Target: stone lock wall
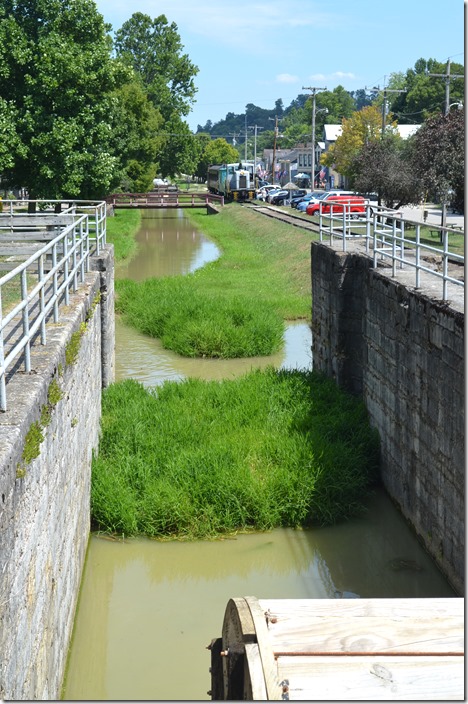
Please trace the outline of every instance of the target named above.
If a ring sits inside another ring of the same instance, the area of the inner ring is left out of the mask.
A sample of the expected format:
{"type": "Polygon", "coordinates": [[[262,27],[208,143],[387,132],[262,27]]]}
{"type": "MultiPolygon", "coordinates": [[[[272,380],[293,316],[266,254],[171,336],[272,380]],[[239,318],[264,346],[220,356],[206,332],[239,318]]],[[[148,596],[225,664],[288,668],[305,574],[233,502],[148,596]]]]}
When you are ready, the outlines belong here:
{"type": "Polygon", "coordinates": [[[459,594],[464,593],[464,424],[464,312],[389,276],[388,272],[372,268],[370,258],[364,254],[340,252],[322,243],[312,243],[312,343],[314,368],[336,379],[337,383],[353,393],[361,395],[367,407],[372,425],[378,429],[381,442],[381,475],[384,486],[437,564],[459,594]]]}
{"type": "Polygon", "coordinates": [[[0,698],[7,700],[36,700],[59,699],[90,528],[90,486],[92,453],[98,446],[101,409],[101,388],[112,380],[114,367],[113,318],[114,301],[113,282],[113,249],[108,246],[99,258],[92,261],[96,270],[88,274],[78,293],[70,295],[70,305],[62,308],[59,323],[47,325],[47,346],[34,345],[31,353],[32,371],[29,375],[18,371],[7,386],[8,410],[0,415],[0,494],[0,698]],[[42,434],[42,442],[37,442],[38,428],[42,434]],[[34,456],[27,462],[25,453],[34,456]]]}

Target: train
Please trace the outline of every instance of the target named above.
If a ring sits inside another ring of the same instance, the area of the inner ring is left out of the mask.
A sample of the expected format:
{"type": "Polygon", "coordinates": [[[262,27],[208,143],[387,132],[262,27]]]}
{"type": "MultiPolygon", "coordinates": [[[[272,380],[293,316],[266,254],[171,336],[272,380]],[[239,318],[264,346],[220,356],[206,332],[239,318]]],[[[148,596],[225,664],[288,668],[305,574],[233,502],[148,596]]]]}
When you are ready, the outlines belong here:
{"type": "Polygon", "coordinates": [[[208,168],[207,179],[207,184],[208,190],[212,193],[224,196],[225,200],[230,201],[240,201],[245,202],[255,198],[255,178],[253,172],[253,168],[249,165],[242,166],[242,163],[232,163],[230,164],[212,165],[208,168]]]}

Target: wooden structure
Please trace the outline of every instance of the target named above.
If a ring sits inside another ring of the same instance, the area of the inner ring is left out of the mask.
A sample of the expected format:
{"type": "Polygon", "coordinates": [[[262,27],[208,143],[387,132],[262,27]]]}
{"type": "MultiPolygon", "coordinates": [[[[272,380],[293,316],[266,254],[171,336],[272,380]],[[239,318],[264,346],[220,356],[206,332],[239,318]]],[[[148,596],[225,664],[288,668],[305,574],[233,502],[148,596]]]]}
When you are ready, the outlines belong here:
{"type": "Polygon", "coordinates": [[[160,191],[155,191],[146,193],[118,193],[110,195],[106,199],[107,205],[116,208],[124,208],[128,209],[135,208],[149,208],[153,209],[166,208],[194,208],[207,207],[210,205],[224,205],[224,197],[207,192],[195,193],[188,192],[160,191]]]}
{"type": "Polygon", "coordinates": [[[212,685],[211,696],[213,700],[443,700],[464,700],[464,607],[462,598],[364,599],[258,599],[254,597],[232,598],[226,607],[221,638],[214,639],[210,645],[212,685]]]}

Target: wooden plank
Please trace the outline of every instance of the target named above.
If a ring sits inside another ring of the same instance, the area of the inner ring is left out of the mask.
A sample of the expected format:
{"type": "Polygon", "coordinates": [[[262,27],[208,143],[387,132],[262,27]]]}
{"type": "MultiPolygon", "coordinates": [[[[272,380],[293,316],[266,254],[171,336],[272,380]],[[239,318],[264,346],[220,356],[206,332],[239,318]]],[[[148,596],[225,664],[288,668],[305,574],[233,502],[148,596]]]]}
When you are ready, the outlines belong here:
{"type": "Polygon", "coordinates": [[[260,654],[258,644],[249,643],[245,645],[246,655],[244,681],[244,692],[243,701],[249,701],[268,700],[260,654]]]}
{"type": "Polygon", "coordinates": [[[256,634],[263,672],[268,700],[281,700],[283,692],[278,674],[277,665],[274,656],[264,611],[255,597],[245,597],[245,600],[250,610],[255,627],[256,634]]]}
{"type": "Polygon", "coordinates": [[[464,657],[452,657],[448,656],[425,658],[414,656],[391,656],[380,658],[368,656],[345,657],[320,656],[312,658],[282,657],[278,659],[278,672],[280,677],[289,680],[289,700],[402,700],[406,701],[413,700],[464,700],[464,657]]]}
{"type": "Polygon", "coordinates": [[[38,231],[10,232],[6,233],[0,231],[0,242],[6,242],[10,243],[15,242],[32,241],[49,242],[57,236],[58,232],[49,230],[36,230],[38,231]]]}
{"type": "Polygon", "coordinates": [[[16,243],[12,244],[8,244],[0,245],[0,256],[29,256],[35,253],[43,247],[43,243],[22,245],[21,243],[16,243]]]}
{"type": "Polygon", "coordinates": [[[49,214],[41,214],[22,215],[18,215],[0,214],[0,228],[10,228],[35,226],[39,227],[52,226],[62,227],[70,224],[76,220],[78,216],[74,216],[70,214],[57,215],[49,214]]]}
{"type": "Polygon", "coordinates": [[[299,652],[345,652],[349,651],[370,652],[416,653],[421,652],[464,652],[464,624],[463,599],[407,599],[291,600],[260,600],[261,609],[270,613],[268,629],[274,653],[299,652]]]}

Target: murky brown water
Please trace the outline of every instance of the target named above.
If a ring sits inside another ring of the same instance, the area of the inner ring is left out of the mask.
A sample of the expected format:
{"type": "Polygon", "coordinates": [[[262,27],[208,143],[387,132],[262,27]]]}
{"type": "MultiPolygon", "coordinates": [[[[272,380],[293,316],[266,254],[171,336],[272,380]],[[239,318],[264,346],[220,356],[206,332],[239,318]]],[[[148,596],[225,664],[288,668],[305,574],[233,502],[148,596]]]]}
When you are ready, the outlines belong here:
{"type": "MultiPolygon", "coordinates": [[[[210,686],[208,642],[220,635],[225,607],[230,597],[251,595],[261,598],[325,598],[454,596],[452,589],[433,564],[386,495],[380,490],[369,504],[367,515],[338,526],[300,531],[280,529],[264,534],[240,535],[235,539],[209,542],[159,542],[141,539],[118,542],[91,536],[72,643],[64,698],[71,700],[208,700],[210,686]]],[[[254,365],[310,367],[310,328],[304,323],[287,326],[284,351],[270,358],[226,361],[214,360],[188,360],[162,349],[158,341],[150,340],[119,323],[116,330],[116,366],[118,379],[130,376],[152,386],[168,379],[181,379],[192,374],[204,378],[224,378],[247,371],[254,365]]],[[[165,216],[145,214],[140,241],[154,242],[157,253],[150,254],[152,247],[140,247],[140,255],[126,270],[124,275],[142,278],[149,275],[148,261],[152,256],[159,275],[183,273],[203,264],[202,248],[210,259],[219,256],[199,233],[194,233],[179,212],[165,216]],[[174,261],[181,251],[183,272],[178,271],[174,261]],[[153,240],[148,221],[153,221],[156,231],[153,240]],[[163,223],[164,239],[157,233],[163,223]]]]}

